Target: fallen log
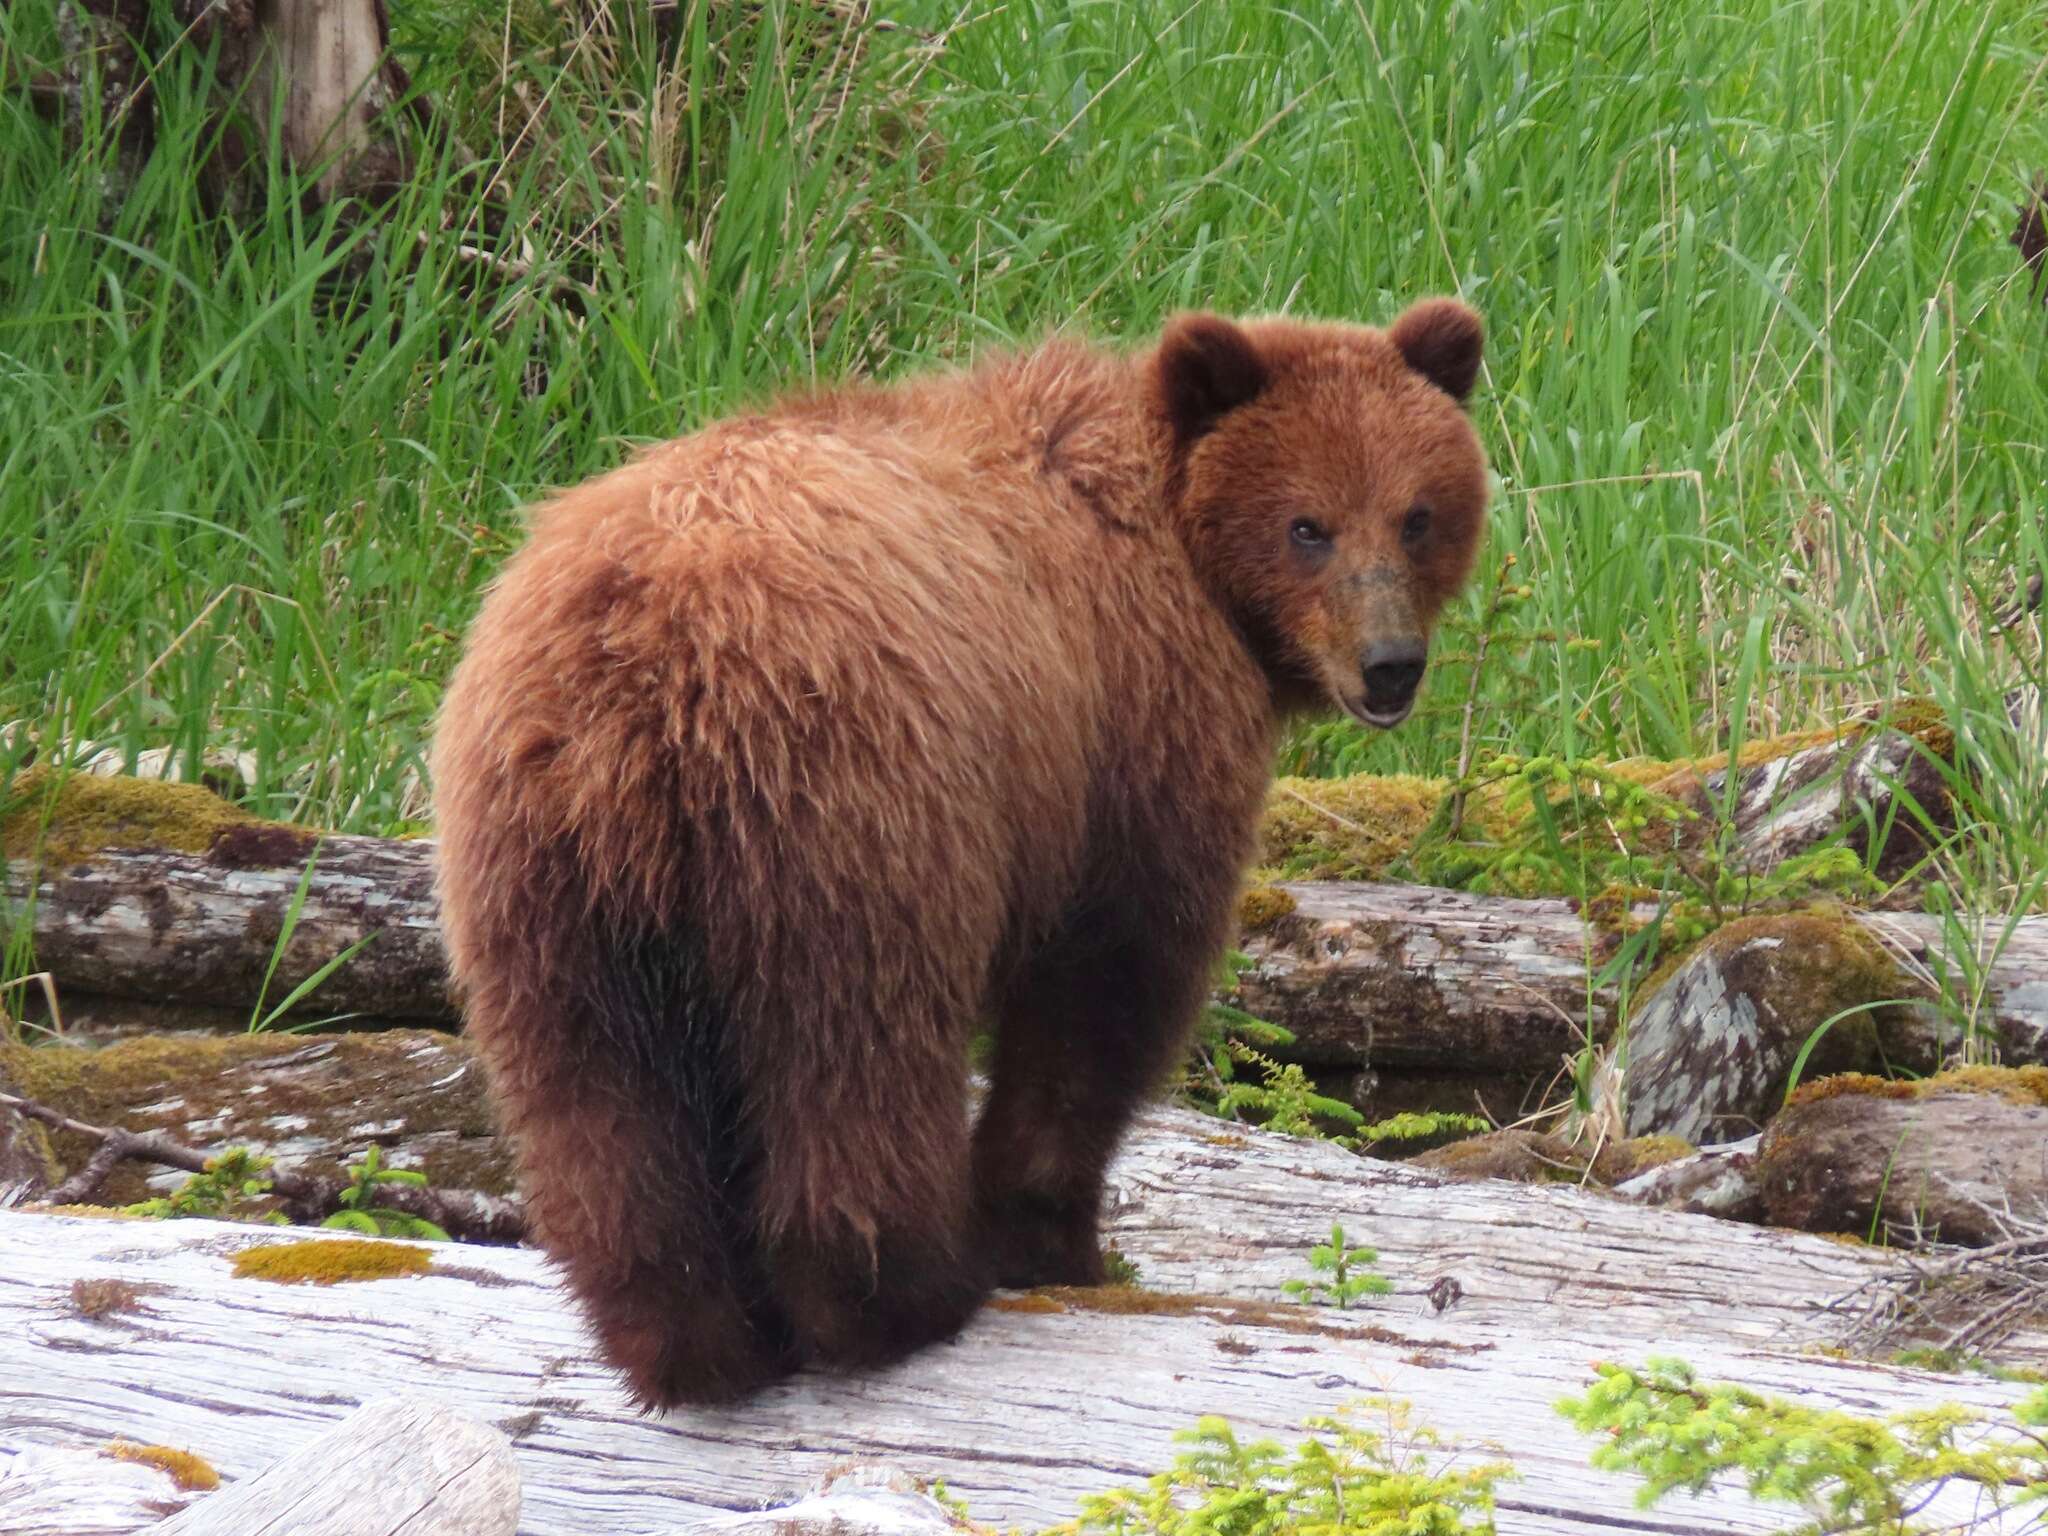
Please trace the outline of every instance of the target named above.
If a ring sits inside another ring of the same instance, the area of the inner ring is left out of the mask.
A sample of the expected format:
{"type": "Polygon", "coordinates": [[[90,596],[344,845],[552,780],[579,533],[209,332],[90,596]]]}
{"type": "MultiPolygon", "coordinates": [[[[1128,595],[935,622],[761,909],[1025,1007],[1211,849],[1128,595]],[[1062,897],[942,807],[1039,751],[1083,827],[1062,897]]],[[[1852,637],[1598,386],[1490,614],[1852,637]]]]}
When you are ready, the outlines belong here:
{"type": "MultiPolygon", "coordinates": [[[[1240,942],[1253,964],[1239,976],[1235,1002],[1294,1033],[1290,1056],[1314,1064],[1440,1069],[1449,1061],[1474,1074],[1552,1072],[1589,1037],[1604,1036],[1615,1025],[1618,988],[1591,984],[1621,940],[1613,930],[1594,926],[1565,900],[1516,900],[1411,886],[1334,882],[1276,885],[1285,909],[1240,942]]],[[[1978,1029],[2010,1061],[2041,1061],[2048,1049],[2048,916],[1980,919],[1979,973],[1968,992],[1980,1002],[1978,1029]]],[[[1948,937],[1942,918],[1920,914],[1844,912],[1841,919],[1877,941],[1904,969],[1900,987],[1945,971],[1948,937]]],[[[1940,1032],[1929,1025],[1900,1041],[1938,1041],[1940,1032]]],[[[1647,922],[1655,909],[1641,906],[1632,917],[1647,922]]],[[[1904,1065],[1923,1059],[1919,1050],[1909,1050],[1904,1065]]]]}
{"type": "MultiPolygon", "coordinates": [[[[1635,1207],[1572,1188],[1449,1183],[1423,1170],[1358,1159],[1328,1145],[1231,1130],[1183,1111],[1150,1113],[1114,1172],[1108,1233],[1138,1268],[1143,1290],[1026,1293],[998,1301],[959,1338],[885,1372],[849,1377],[806,1374],[735,1407],[640,1417],[604,1368],[545,1262],[524,1249],[431,1248],[428,1274],[329,1286],[279,1285],[237,1275],[232,1258],[281,1234],[204,1222],[143,1223],[0,1211],[0,1451],[125,1437],[189,1447],[234,1483],[308,1445],[359,1404],[400,1392],[427,1394],[505,1432],[521,1474],[526,1536],[638,1536],[791,1499],[840,1462],[878,1460],[944,1483],[981,1520],[1033,1529],[1072,1515],[1082,1493],[1142,1480],[1174,1456],[1173,1434],[1204,1414],[1222,1414],[1244,1434],[1298,1441],[1305,1418],[1383,1394],[1404,1400],[1459,1453],[1506,1454],[1520,1474],[1499,1496],[1502,1529],[1556,1536],[1626,1527],[1719,1536],[1775,1530],[1782,1521],[1727,1489],[1673,1499],[1644,1517],[1629,1482],[1594,1470],[1552,1404],[1587,1383],[1591,1361],[1680,1354],[1711,1378],[1869,1414],[1950,1400],[2002,1415],[2027,1389],[1976,1376],[1945,1376],[1808,1352],[1832,1324],[1817,1305],[1880,1274],[1885,1256],[1826,1240],[1635,1207]],[[1290,1305],[1280,1299],[1334,1219],[1377,1250],[1394,1296],[1343,1311],[1290,1305]],[[130,1288],[129,1308],[82,1312],[72,1294],[81,1277],[130,1288]]],[[[2031,1326],[2005,1343],[1999,1359],[2016,1366],[2048,1364],[2048,1333],[2031,1326]]]]}
{"type": "Polygon", "coordinates": [[[302,828],[252,819],[197,786],[81,776],[66,782],[45,835],[38,826],[40,790],[6,822],[6,907],[29,912],[37,964],[57,977],[61,989],[170,1002],[227,1005],[249,1014],[283,1001],[301,984],[355,949],[320,985],[312,1000],[322,1013],[453,1022],[433,892],[433,845],[424,841],[317,835],[302,828]]]}
{"type": "MultiPolygon", "coordinates": [[[[296,1014],[346,1015],[360,1023],[455,1022],[433,899],[433,843],[330,835],[252,819],[197,787],[82,776],[55,794],[47,835],[38,826],[40,791],[5,821],[5,904],[29,909],[36,962],[58,978],[60,995],[82,993],[231,1008],[241,1020],[273,1008],[332,965],[296,1014]]],[[[1345,881],[1289,883],[1262,888],[1242,946],[1253,961],[1232,1000],[1296,1034],[1285,1056],[1325,1071],[1366,1075],[1343,1090],[1358,1101],[1372,1098],[1371,1073],[1450,1075],[1429,1088],[1433,1101],[1484,1086],[1510,1112],[1586,1042],[1613,1030],[1617,990],[1589,985],[1621,941],[1563,901],[1497,898],[1411,886],[1345,881]]],[[[1968,919],[1960,930],[1981,950],[1960,967],[1947,958],[1958,930],[1924,914],[1860,914],[1853,920],[1892,951],[1921,997],[1944,987],[2008,1061],[2048,1059],[2048,917],[1968,919]]],[[[1746,796],[1781,847],[1802,846],[1818,824],[1812,805],[1846,803],[1804,758],[1829,752],[1866,803],[1884,778],[1871,764],[1916,743],[1894,734],[1817,746],[1746,772],[1797,786],[1781,825],[1764,814],[1777,802],[1751,784],[1746,796]]]]}
{"type": "Polygon", "coordinates": [[[242,1536],[273,1531],[298,1536],[515,1536],[520,1504],[519,1478],[506,1436],[415,1394],[365,1404],[315,1440],[256,1475],[198,1501],[152,1529],[153,1536],[242,1536]],[[363,1476],[336,1476],[338,1469],[365,1468],[363,1476]]]}

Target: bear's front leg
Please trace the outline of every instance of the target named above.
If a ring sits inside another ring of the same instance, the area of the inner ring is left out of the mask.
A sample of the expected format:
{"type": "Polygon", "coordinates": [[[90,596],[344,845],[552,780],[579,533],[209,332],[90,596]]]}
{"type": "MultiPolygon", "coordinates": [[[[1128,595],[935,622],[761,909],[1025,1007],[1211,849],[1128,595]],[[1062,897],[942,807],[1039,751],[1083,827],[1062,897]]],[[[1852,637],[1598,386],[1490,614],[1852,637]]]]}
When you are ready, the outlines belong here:
{"type": "Polygon", "coordinates": [[[1105,1172],[1134,1113],[1161,1085],[1183,1046],[1207,987],[1213,947],[1207,934],[1184,933],[1178,943],[1141,933],[1135,920],[1122,921],[1098,911],[1075,923],[1031,964],[1006,997],[1000,1016],[992,1089],[975,1133],[973,1162],[978,1236],[997,1285],[1100,1284],[1106,1279],[1098,1227],[1105,1172]]]}

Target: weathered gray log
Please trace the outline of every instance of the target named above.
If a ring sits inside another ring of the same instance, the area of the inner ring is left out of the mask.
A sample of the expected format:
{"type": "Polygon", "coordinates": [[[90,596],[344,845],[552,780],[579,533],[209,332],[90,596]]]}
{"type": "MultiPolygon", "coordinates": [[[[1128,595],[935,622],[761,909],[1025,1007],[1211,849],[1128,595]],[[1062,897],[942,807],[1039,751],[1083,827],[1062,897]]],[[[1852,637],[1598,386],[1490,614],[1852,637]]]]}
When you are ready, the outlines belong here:
{"type": "MultiPolygon", "coordinates": [[[[1328,1145],[1231,1130],[1185,1112],[1150,1113],[1113,1173],[1108,1229],[1147,1291],[1024,1295],[983,1313],[959,1339],[886,1371],[851,1377],[806,1374],[738,1406],[645,1418],[633,1411],[539,1255],[517,1249],[434,1249],[432,1274],[327,1287],[275,1285],[235,1275],[231,1255],[281,1234],[200,1222],[140,1223],[0,1212],[0,1450],[124,1435],[191,1448],[233,1479],[252,1475],[314,1439],[358,1404],[399,1391],[426,1392],[506,1431],[521,1471],[526,1536],[637,1536],[790,1499],[839,1462],[882,1459],[917,1477],[939,1477],[982,1520],[1034,1528],[1073,1515],[1080,1494],[1140,1480],[1172,1460],[1174,1432],[1216,1412],[1247,1434],[1297,1442],[1305,1419],[1381,1393],[1405,1400],[1465,1455],[1497,1443],[1521,1473],[1500,1491],[1502,1529],[1551,1536],[1654,1525],[1699,1536],[1774,1531],[1783,1519],[1726,1489],[1637,1512],[1633,1484],[1587,1467],[1591,1444],[1565,1429],[1552,1404],[1587,1383],[1591,1361],[1680,1354],[1711,1378],[1869,1414],[1952,1400],[2002,1414],[2028,1389],[1985,1378],[1942,1376],[1810,1352],[1833,1325],[1815,1306],[1884,1270],[1885,1256],[1825,1240],[1632,1206],[1574,1188],[1449,1183],[1423,1170],[1359,1159],[1328,1145]],[[1280,1299],[1334,1219],[1377,1251],[1396,1294],[1346,1311],[1295,1308],[1280,1299]],[[70,1297],[81,1276],[147,1286],[134,1311],[81,1316],[70,1297]]],[[[2048,1363],[2048,1335],[2036,1327],[2008,1341],[1999,1358],[2020,1366],[2048,1363]]]]}
{"type": "Polygon", "coordinates": [[[1954,1081],[1938,1078],[1914,1085],[1821,1083],[1812,1096],[1780,1112],[1764,1132],[1754,1173],[1768,1219],[1785,1227],[1984,1246],[2005,1240],[2018,1226],[2042,1227],[2048,1218],[2048,1079],[2030,1086],[2014,1079],[2003,1093],[1979,1090],[1986,1079],[1964,1072],[1954,1081]]]}
{"type": "Polygon", "coordinates": [[[57,976],[61,989],[255,1009],[259,997],[272,1007],[333,959],[362,944],[306,1001],[320,1014],[366,1014],[380,1018],[453,1022],[456,1012],[449,993],[433,895],[432,844],[420,841],[334,836],[322,839],[276,824],[231,822],[211,828],[200,848],[105,847],[47,859],[33,872],[26,859],[9,860],[4,900],[12,910],[34,902],[33,937],[38,964],[57,976]],[[313,869],[287,939],[286,923],[309,862],[313,869]]]}
{"type": "Polygon", "coordinates": [[[473,1421],[418,1394],[369,1401],[320,1436],[258,1474],[203,1498],[152,1529],[152,1536],[515,1536],[520,1505],[520,1483],[509,1440],[500,1430],[473,1421]]]}

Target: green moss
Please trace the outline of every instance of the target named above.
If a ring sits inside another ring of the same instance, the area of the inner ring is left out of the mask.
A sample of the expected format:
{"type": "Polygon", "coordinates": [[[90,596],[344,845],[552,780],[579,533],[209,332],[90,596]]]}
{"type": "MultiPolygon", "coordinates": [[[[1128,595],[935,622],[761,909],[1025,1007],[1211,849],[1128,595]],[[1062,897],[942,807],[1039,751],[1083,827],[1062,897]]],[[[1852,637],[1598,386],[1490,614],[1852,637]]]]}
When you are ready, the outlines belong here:
{"type": "Polygon", "coordinates": [[[1341,779],[1282,778],[1276,781],[1268,799],[1260,836],[1259,866],[1284,878],[1327,879],[1374,879],[1412,849],[1435,815],[1445,789],[1444,780],[1417,777],[1360,775],[1341,779]]]}
{"type": "Polygon", "coordinates": [[[1698,1149],[1681,1137],[1669,1135],[1646,1135],[1622,1141],[1604,1150],[1595,1165],[1603,1181],[1610,1184],[1617,1183],[1694,1154],[1698,1149]]]}
{"type": "Polygon", "coordinates": [[[1967,1093],[1990,1094],[2022,1106],[2048,1106],[2048,1066],[2032,1065],[2017,1067],[1969,1065],[1953,1068],[1920,1080],[1895,1080],[1859,1073],[1842,1073],[1800,1085],[1791,1096],[1790,1105],[1815,1103],[1837,1097],[1858,1095],[1895,1100],[1914,1100],[1942,1094],[1967,1093]]]}
{"type": "Polygon", "coordinates": [[[207,1492],[219,1488],[220,1476],[209,1463],[192,1452],[161,1445],[140,1444],[116,1439],[105,1447],[101,1454],[111,1459],[155,1467],[167,1473],[179,1489],[190,1492],[207,1492]]]}
{"type": "Polygon", "coordinates": [[[1498,1179],[1529,1183],[1580,1183],[1588,1178],[1589,1153],[1560,1138],[1521,1128],[1508,1128],[1466,1138],[1429,1150],[1412,1159],[1415,1165],[1437,1169],[1459,1179],[1498,1179]]]}
{"type": "MultiPolygon", "coordinates": [[[[1337,778],[1281,778],[1274,783],[1262,821],[1258,867],[1264,878],[1376,879],[1418,850],[1442,806],[1449,782],[1434,777],[1357,775],[1337,778]]],[[[1617,780],[1649,789],[1696,812],[1707,811],[1704,781],[1730,767],[1731,754],[1724,752],[1686,759],[1631,758],[1600,766],[1617,780]]],[[[1467,798],[1462,853],[1486,863],[1486,843],[1512,844],[1529,817],[1526,803],[1510,803],[1510,786],[1499,782],[1475,789],[1467,798]]],[[[1863,719],[1817,729],[1780,734],[1746,742],[1732,759],[1741,771],[1861,734],[1881,722],[1863,719]]],[[[1903,700],[1880,721],[1914,736],[1939,756],[1952,749],[1952,735],[1938,708],[1926,700],[1903,700]]],[[[1639,854],[1652,860],[1706,831],[1705,823],[1692,822],[1686,835],[1661,820],[1628,839],[1639,854]]],[[[1602,922],[1620,912],[1629,893],[1616,890],[1611,904],[1597,903],[1589,918],[1598,926],[1626,927],[1625,921],[1602,922]]],[[[1519,894],[1558,894],[1525,878],[1516,888],[1519,894]]],[[[1561,786],[1549,796],[1555,803],[1571,792],[1561,786]]]]}
{"type": "Polygon", "coordinates": [[[1296,910],[1297,902],[1290,894],[1272,885],[1257,885],[1246,891],[1240,899],[1240,928],[1243,933],[1254,933],[1270,927],[1296,910]]]}
{"type": "Polygon", "coordinates": [[[59,865],[79,862],[98,850],[114,847],[207,853],[223,832],[233,828],[270,825],[234,807],[203,787],[124,777],[76,773],[62,776],[40,768],[30,770],[16,780],[13,807],[0,822],[0,850],[9,858],[26,858],[40,850],[45,863],[59,865]]]}
{"type": "Polygon", "coordinates": [[[312,1284],[325,1285],[418,1275],[432,1272],[432,1256],[428,1250],[407,1244],[371,1239],[341,1239],[270,1244],[241,1249],[231,1260],[236,1276],[282,1284],[312,1284]]]}

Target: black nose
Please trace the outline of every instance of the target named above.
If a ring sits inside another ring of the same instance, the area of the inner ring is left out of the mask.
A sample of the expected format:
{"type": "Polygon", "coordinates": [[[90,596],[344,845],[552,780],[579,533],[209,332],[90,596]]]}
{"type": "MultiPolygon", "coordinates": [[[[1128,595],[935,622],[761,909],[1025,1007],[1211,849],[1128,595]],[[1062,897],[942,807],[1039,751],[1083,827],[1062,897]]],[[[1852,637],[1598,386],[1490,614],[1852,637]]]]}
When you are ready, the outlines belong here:
{"type": "Polygon", "coordinates": [[[1367,709],[1374,714],[1391,714],[1403,710],[1411,703],[1425,670],[1427,652],[1421,645],[1408,642],[1374,644],[1365,654],[1362,667],[1367,709]]]}

